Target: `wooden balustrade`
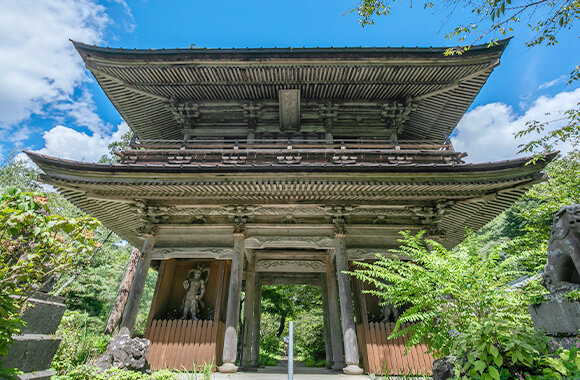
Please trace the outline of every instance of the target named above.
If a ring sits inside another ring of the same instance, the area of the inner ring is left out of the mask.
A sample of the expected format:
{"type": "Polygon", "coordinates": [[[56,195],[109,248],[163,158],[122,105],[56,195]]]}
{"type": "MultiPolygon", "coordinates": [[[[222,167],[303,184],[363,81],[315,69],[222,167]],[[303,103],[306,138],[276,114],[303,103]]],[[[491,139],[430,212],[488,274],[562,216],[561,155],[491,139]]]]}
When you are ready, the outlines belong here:
{"type": "Polygon", "coordinates": [[[125,151],[117,153],[124,164],[153,164],[176,165],[203,164],[225,165],[278,164],[292,165],[317,164],[333,164],[386,163],[390,164],[435,163],[444,164],[460,162],[466,154],[454,151],[450,143],[436,143],[432,141],[377,141],[373,140],[343,141],[336,143],[297,141],[288,141],[284,142],[274,141],[249,142],[245,141],[188,141],[180,142],[172,140],[145,140],[138,144],[134,144],[125,151]]]}
{"type": "Polygon", "coordinates": [[[151,342],[147,358],[153,370],[165,369],[194,371],[194,369],[198,371],[209,362],[216,366],[216,346],[219,335],[218,330],[219,325],[210,320],[153,320],[148,330],[148,338],[151,342]]]}
{"type": "MultiPolygon", "coordinates": [[[[434,357],[430,354],[426,353],[427,349],[425,344],[414,346],[405,353],[408,337],[403,336],[396,339],[387,339],[394,329],[395,323],[375,322],[357,326],[357,332],[359,337],[365,372],[377,374],[390,375],[431,375],[434,357]]],[[[403,324],[401,328],[409,325],[403,324]]]]}

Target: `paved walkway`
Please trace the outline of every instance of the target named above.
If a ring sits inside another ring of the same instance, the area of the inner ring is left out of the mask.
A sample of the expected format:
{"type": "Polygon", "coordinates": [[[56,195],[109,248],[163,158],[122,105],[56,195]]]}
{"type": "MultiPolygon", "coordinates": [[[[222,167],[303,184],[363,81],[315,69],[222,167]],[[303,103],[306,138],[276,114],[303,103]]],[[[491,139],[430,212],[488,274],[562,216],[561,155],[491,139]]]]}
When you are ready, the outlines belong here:
{"type": "MultiPolygon", "coordinates": [[[[223,374],[216,372],[211,375],[211,380],[288,380],[287,367],[288,359],[283,355],[277,366],[243,369],[242,367],[236,374],[223,374]]],[[[342,372],[321,368],[305,367],[301,361],[294,360],[294,380],[329,380],[333,379],[350,380],[391,380],[408,379],[408,377],[400,377],[394,376],[386,378],[382,376],[368,375],[363,375],[357,376],[347,375],[342,372]]],[[[201,376],[195,377],[195,375],[187,374],[178,374],[179,380],[206,380],[201,376]]],[[[418,377],[413,380],[429,380],[432,378],[422,378],[418,377]]]]}
{"type": "MultiPolygon", "coordinates": [[[[235,374],[228,375],[217,373],[212,376],[212,379],[229,379],[236,380],[240,379],[255,380],[284,380],[288,379],[287,368],[279,366],[271,367],[260,368],[256,371],[241,371],[235,374]]],[[[296,367],[295,369],[293,378],[296,380],[328,380],[332,379],[355,380],[369,380],[369,377],[365,375],[361,376],[348,376],[343,373],[333,371],[322,368],[318,368],[296,367]]]]}
{"type": "MultiPolygon", "coordinates": [[[[332,371],[320,371],[316,369],[312,370],[313,371],[307,371],[304,373],[295,373],[293,379],[296,380],[329,380],[333,379],[348,380],[395,380],[410,379],[407,377],[399,377],[395,376],[387,378],[380,376],[369,376],[365,375],[357,376],[351,376],[332,371]]],[[[215,373],[211,375],[211,380],[283,380],[288,380],[288,374],[278,372],[277,367],[266,367],[257,372],[240,372],[233,374],[227,374],[215,373]]],[[[201,376],[196,378],[192,375],[187,375],[179,374],[179,380],[205,380],[201,376]]],[[[430,380],[430,378],[420,378],[418,377],[413,380],[430,380]]]]}
{"type": "MultiPolygon", "coordinates": [[[[222,374],[218,372],[212,374],[211,379],[220,380],[288,380],[287,367],[279,366],[274,367],[263,367],[258,369],[246,370],[241,370],[234,374],[222,374]]],[[[312,368],[300,366],[294,368],[293,380],[329,380],[333,379],[348,380],[387,380],[384,376],[373,376],[363,375],[357,376],[347,375],[341,372],[334,371],[323,368],[312,368]]],[[[195,377],[192,375],[179,374],[179,380],[202,380],[204,377],[195,377]]],[[[388,380],[402,379],[407,379],[407,377],[389,377],[388,380]]],[[[427,378],[415,378],[415,380],[425,379],[427,378]]]]}

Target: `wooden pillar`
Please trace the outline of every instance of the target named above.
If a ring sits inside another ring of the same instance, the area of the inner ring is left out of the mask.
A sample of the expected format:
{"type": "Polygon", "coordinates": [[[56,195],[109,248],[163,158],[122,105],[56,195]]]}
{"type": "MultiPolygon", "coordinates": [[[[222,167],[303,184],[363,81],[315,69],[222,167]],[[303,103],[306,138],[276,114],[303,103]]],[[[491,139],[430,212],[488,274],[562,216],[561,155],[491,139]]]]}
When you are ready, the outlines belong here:
{"type": "Polygon", "coordinates": [[[137,317],[139,305],[141,300],[152,256],[155,240],[156,228],[150,234],[145,235],[145,239],[139,260],[137,266],[125,308],[123,314],[120,328],[126,327],[132,335],[137,317]]]}
{"type": "Polygon", "coordinates": [[[246,367],[251,365],[252,337],[255,321],[254,317],[255,287],[256,282],[255,259],[252,251],[247,256],[247,265],[245,285],[244,318],[244,333],[243,335],[244,339],[242,353],[242,366],[246,367]]]}
{"type": "Polygon", "coordinates": [[[327,289],[328,308],[329,314],[329,322],[331,333],[332,359],[332,368],[336,370],[341,370],[344,368],[343,349],[341,335],[340,314],[338,302],[338,295],[336,273],[334,267],[334,260],[330,259],[327,263],[326,271],[327,289]]]}
{"type": "Polygon", "coordinates": [[[343,370],[345,374],[354,375],[360,375],[364,371],[359,366],[359,359],[358,344],[354,320],[352,294],[350,276],[341,272],[349,270],[348,269],[344,228],[340,228],[335,235],[335,256],[341,311],[343,334],[344,349],[346,366],[343,370]]]}
{"type": "Polygon", "coordinates": [[[260,275],[256,274],[256,281],[254,303],[254,321],[252,335],[251,365],[254,367],[259,367],[259,346],[260,336],[261,314],[261,296],[262,290],[261,279],[260,275]]]}
{"type": "Polygon", "coordinates": [[[244,232],[234,233],[234,246],[230,278],[227,306],[227,310],[223,352],[222,358],[223,364],[217,369],[223,373],[233,373],[237,372],[238,368],[235,364],[236,358],[238,338],[238,329],[240,308],[241,288],[243,266],[244,250],[244,232]]]}
{"type": "Polygon", "coordinates": [[[330,324],[329,317],[328,291],[326,275],[322,275],[321,286],[322,303],[323,313],[323,322],[325,342],[325,350],[326,356],[327,368],[331,368],[332,364],[332,341],[330,324]]]}

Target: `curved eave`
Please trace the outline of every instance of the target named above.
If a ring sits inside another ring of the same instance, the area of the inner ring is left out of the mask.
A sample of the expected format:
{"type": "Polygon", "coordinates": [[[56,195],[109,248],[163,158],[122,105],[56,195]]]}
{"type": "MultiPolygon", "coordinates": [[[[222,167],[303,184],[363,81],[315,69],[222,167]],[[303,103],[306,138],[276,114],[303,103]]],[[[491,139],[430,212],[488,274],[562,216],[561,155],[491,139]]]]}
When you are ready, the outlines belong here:
{"type": "Polygon", "coordinates": [[[71,40],[75,48],[84,59],[101,59],[109,61],[146,62],[160,61],[164,63],[171,62],[209,61],[258,61],[295,60],[305,59],[309,61],[318,59],[327,60],[367,60],[420,59],[455,60],[459,57],[463,60],[474,57],[501,54],[509,42],[510,38],[498,41],[495,45],[482,44],[473,46],[460,56],[443,57],[448,48],[444,47],[324,47],[308,48],[304,47],[270,48],[234,48],[230,49],[198,48],[152,49],[130,49],[101,47],[71,40]]]}
{"type": "Polygon", "coordinates": [[[548,153],[545,158],[532,165],[526,165],[533,157],[525,157],[507,160],[474,164],[470,163],[454,164],[407,164],[403,165],[391,164],[312,165],[227,165],[197,165],[193,164],[181,165],[171,165],[165,164],[157,165],[121,164],[114,165],[82,162],[52,157],[32,152],[24,151],[45,173],[59,173],[80,178],[124,178],[128,179],[144,177],[151,181],[151,176],[170,179],[199,174],[218,175],[222,174],[261,175],[271,173],[315,173],[319,175],[345,174],[349,176],[356,173],[376,175],[383,174],[387,175],[392,174],[399,176],[405,173],[413,174],[438,175],[469,174],[473,176],[512,172],[520,174],[539,173],[559,152],[548,153]]]}

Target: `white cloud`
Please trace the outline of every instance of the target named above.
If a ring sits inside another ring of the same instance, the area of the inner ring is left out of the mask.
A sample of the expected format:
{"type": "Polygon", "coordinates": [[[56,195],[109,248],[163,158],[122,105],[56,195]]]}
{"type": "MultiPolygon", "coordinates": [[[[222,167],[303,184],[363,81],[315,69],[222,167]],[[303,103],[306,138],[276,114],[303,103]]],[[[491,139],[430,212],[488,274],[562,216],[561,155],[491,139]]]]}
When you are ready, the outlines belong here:
{"type": "Polygon", "coordinates": [[[122,8],[128,19],[125,23],[124,22],[126,30],[130,33],[134,31],[136,27],[135,20],[130,7],[129,6],[124,0],[109,0],[117,4],[122,8]]]}
{"type": "Polygon", "coordinates": [[[117,130],[110,136],[109,135],[93,133],[90,137],[87,133],[80,132],[66,126],[58,125],[47,131],[43,135],[45,147],[34,152],[46,155],[60,158],[80,161],[97,162],[104,154],[108,153],[107,146],[112,142],[120,140],[122,135],[128,131],[127,123],[123,122],[117,126],[117,130]]]}
{"type": "MultiPolygon", "coordinates": [[[[47,105],[70,105],[76,88],[88,79],[82,60],[74,49],[69,39],[79,40],[88,43],[97,43],[101,41],[105,28],[110,22],[104,7],[91,0],[0,0],[0,73],[0,134],[4,128],[4,135],[13,126],[27,119],[33,114],[43,114],[48,111],[47,105]]],[[[93,120],[88,119],[90,129],[97,128],[93,120]]],[[[84,99],[92,104],[92,99],[84,99]]]]}
{"type": "Polygon", "coordinates": [[[566,75],[562,75],[557,78],[551,81],[548,81],[541,84],[538,88],[540,90],[542,90],[547,89],[565,81],[567,77],[566,75]]]}
{"type": "Polygon", "coordinates": [[[73,102],[64,102],[53,105],[52,109],[59,111],[54,115],[58,119],[61,113],[72,119],[77,127],[87,127],[91,132],[98,133],[109,131],[112,127],[109,125],[105,125],[98,113],[90,92],[83,89],[81,95],[75,98],[73,102]]]}
{"type": "MultiPolygon", "coordinates": [[[[525,128],[526,122],[535,120],[544,122],[562,118],[564,111],[574,108],[580,101],[580,87],[574,91],[560,93],[552,97],[542,96],[535,100],[523,114],[518,115],[511,106],[501,103],[492,103],[478,107],[465,114],[457,126],[454,137],[450,138],[456,150],[469,153],[466,162],[486,162],[513,158],[517,156],[518,145],[536,139],[537,135],[530,136],[526,139],[515,139],[514,134],[525,128]]],[[[562,144],[555,147],[564,152],[571,150],[571,144],[562,144]]],[[[558,128],[564,125],[565,120],[550,124],[550,130],[558,128]]]]}

